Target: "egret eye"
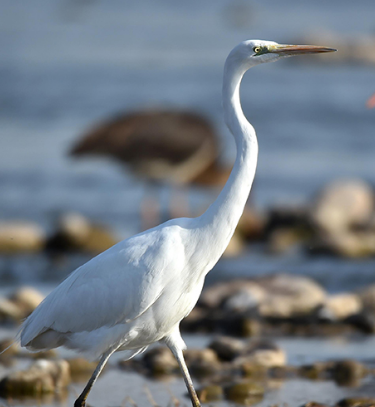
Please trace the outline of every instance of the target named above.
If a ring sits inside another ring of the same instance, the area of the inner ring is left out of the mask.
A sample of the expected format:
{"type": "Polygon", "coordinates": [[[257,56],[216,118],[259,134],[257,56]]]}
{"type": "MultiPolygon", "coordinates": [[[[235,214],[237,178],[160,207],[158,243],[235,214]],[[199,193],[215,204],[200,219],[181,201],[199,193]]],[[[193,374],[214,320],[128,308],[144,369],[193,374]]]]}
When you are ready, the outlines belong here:
{"type": "Polygon", "coordinates": [[[255,54],[257,54],[261,51],[261,47],[257,46],[253,47],[253,50],[255,54]]]}

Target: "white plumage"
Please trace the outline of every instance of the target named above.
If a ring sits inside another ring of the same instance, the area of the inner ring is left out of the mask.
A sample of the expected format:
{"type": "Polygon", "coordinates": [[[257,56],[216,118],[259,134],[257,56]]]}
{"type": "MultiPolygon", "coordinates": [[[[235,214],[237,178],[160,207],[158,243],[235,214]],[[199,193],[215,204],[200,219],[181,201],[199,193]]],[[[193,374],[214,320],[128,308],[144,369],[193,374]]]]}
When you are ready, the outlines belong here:
{"type": "Polygon", "coordinates": [[[305,53],[328,52],[334,50],[323,47],[280,45],[274,42],[255,40],[240,43],[228,56],[224,69],[223,92],[224,118],[235,139],[237,147],[237,157],[231,174],[220,195],[204,214],[197,218],[190,219],[184,218],[172,220],[119,243],[76,270],[43,301],[24,323],[21,329],[21,345],[34,351],[64,346],[84,352],[91,357],[100,359],[98,366],[74,406],[82,407],[91,388],[111,354],[116,351],[124,351],[124,358],[127,359],[144,350],[152,343],[162,341],[167,344],[179,363],[194,407],[200,406],[182,355],[185,345],[179,333],[179,323],[194,307],[201,292],[206,274],[212,269],[226,248],[238,222],[249,194],[256,170],[258,147],[255,131],[242,112],[239,93],[240,83],[244,74],[250,67],[265,62],[275,61],[281,57],[305,53]]]}

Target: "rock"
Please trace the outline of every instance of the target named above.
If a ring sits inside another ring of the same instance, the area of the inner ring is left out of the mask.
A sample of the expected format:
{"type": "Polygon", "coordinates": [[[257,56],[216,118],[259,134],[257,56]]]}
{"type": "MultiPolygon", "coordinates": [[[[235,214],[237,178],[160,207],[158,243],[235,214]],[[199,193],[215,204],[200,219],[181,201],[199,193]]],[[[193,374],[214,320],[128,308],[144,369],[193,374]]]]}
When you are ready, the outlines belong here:
{"type": "Polygon", "coordinates": [[[354,398],[345,398],[337,402],[336,406],[341,407],[375,407],[375,399],[356,397],[352,397],[354,398]]]}
{"type": "Polygon", "coordinates": [[[143,357],[143,363],[151,370],[152,374],[157,375],[161,375],[170,374],[179,370],[179,366],[177,361],[169,349],[164,347],[157,347],[147,352],[143,357]]]}
{"type": "Polygon", "coordinates": [[[311,211],[311,217],[318,228],[324,231],[335,234],[349,229],[354,226],[366,225],[371,218],[374,208],[374,201],[373,192],[370,186],[361,180],[339,180],[328,185],[320,193],[317,197],[311,211]]]}
{"type": "Polygon", "coordinates": [[[223,254],[223,257],[227,257],[226,258],[238,256],[243,250],[245,245],[242,237],[241,234],[235,231],[230,241],[223,254]]]}
{"type": "Polygon", "coordinates": [[[328,377],[328,371],[332,368],[332,364],[329,362],[316,362],[316,363],[309,365],[301,366],[299,369],[298,374],[302,377],[306,378],[310,380],[326,380],[328,377]]]}
{"type": "Polygon", "coordinates": [[[284,365],[286,366],[278,366],[267,369],[268,375],[270,377],[277,380],[278,381],[282,381],[295,378],[297,376],[298,368],[295,366],[290,366],[284,365]]]}
{"type": "Polygon", "coordinates": [[[211,349],[208,348],[204,349],[188,349],[184,351],[184,357],[187,365],[192,375],[203,378],[203,377],[210,376],[216,374],[220,367],[220,362],[216,353],[211,349]]]}
{"type": "Polygon", "coordinates": [[[71,376],[73,381],[86,381],[86,378],[90,377],[94,371],[97,365],[97,363],[89,361],[86,359],[79,357],[77,358],[68,359],[67,361],[69,365],[70,371],[71,376]]]}
{"type": "Polygon", "coordinates": [[[332,375],[335,381],[340,385],[346,386],[350,386],[357,385],[361,379],[365,377],[368,373],[368,369],[361,363],[354,360],[342,360],[344,361],[339,361],[334,364],[332,370],[332,375]]]}
{"type": "Polygon", "coordinates": [[[237,357],[234,361],[235,365],[251,364],[257,366],[263,366],[268,368],[286,366],[286,355],[284,351],[276,345],[268,341],[255,341],[250,343],[245,355],[237,357]]]}
{"type": "Polygon", "coordinates": [[[209,348],[213,350],[222,361],[233,361],[237,357],[244,354],[246,350],[246,345],[243,341],[235,339],[230,337],[226,337],[222,336],[215,339],[210,343],[209,348]]]}
{"type": "Polygon", "coordinates": [[[92,225],[90,233],[85,242],[82,246],[82,251],[93,253],[100,253],[106,250],[114,245],[119,242],[119,239],[114,236],[106,227],[98,225],[92,225]]]}
{"type": "Polygon", "coordinates": [[[227,399],[234,402],[244,404],[249,399],[253,397],[262,397],[265,391],[263,386],[259,384],[252,381],[246,381],[244,382],[238,383],[231,385],[226,389],[225,394],[227,399]]]}
{"type": "Polygon", "coordinates": [[[38,352],[24,352],[22,353],[22,357],[33,359],[56,359],[58,354],[56,350],[54,349],[49,349],[51,350],[47,350],[38,352]]]}
{"type": "Polygon", "coordinates": [[[51,393],[67,387],[70,382],[70,377],[69,366],[67,362],[63,360],[54,361],[40,360],[32,365],[28,370],[13,372],[0,381],[0,396],[6,398],[12,397],[31,396],[37,397],[47,393],[51,393]]]}
{"type": "Polygon", "coordinates": [[[0,253],[7,254],[12,254],[28,252],[37,252],[43,249],[45,242],[45,232],[37,224],[29,222],[20,222],[15,221],[13,222],[4,222],[0,222],[0,253]]]}
{"type": "Polygon", "coordinates": [[[261,340],[247,342],[228,337],[218,337],[209,346],[210,349],[214,350],[220,359],[224,361],[231,361],[236,366],[242,366],[248,364],[256,366],[263,366],[267,367],[282,366],[286,365],[286,356],[284,351],[274,344],[268,341],[259,341],[261,340]]]}
{"type": "Polygon", "coordinates": [[[43,299],[43,296],[37,291],[30,287],[24,287],[19,289],[11,295],[9,299],[4,298],[0,298],[0,320],[7,319],[19,322],[30,314],[43,299]]]}
{"type": "Polygon", "coordinates": [[[237,292],[226,299],[223,304],[223,308],[227,311],[232,312],[244,312],[256,308],[264,297],[264,290],[254,284],[243,287],[237,292]]]}
{"type": "Polygon", "coordinates": [[[375,315],[375,284],[372,284],[363,290],[359,292],[359,297],[362,302],[365,311],[369,312],[375,315]]]}
{"type": "Polygon", "coordinates": [[[307,208],[301,207],[290,206],[288,207],[282,207],[272,208],[269,212],[268,217],[268,221],[266,227],[266,232],[267,236],[274,231],[280,229],[288,229],[309,230],[310,226],[309,213],[307,208]]]}
{"type": "Polygon", "coordinates": [[[260,303],[259,310],[260,315],[264,317],[281,318],[288,318],[296,316],[301,316],[311,314],[311,312],[324,303],[326,295],[322,287],[309,278],[295,275],[280,274],[257,280],[257,283],[263,288],[266,293],[264,300],[260,303]]]}
{"type": "Polygon", "coordinates": [[[117,243],[118,241],[105,227],[91,224],[86,218],[79,214],[73,213],[69,213],[62,216],[59,221],[55,234],[49,238],[46,247],[48,251],[56,252],[65,251],[76,251],[94,253],[99,253],[107,249],[117,243]]]}
{"type": "Polygon", "coordinates": [[[12,320],[18,322],[19,322],[24,318],[24,314],[23,311],[18,305],[11,301],[5,298],[0,298],[0,320],[12,320]]]}
{"type": "Polygon", "coordinates": [[[297,245],[302,243],[307,237],[305,231],[297,228],[280,228],[273,231],[270,235],[268,241],[268,249],[271,253],[278,254],[282,254],[287,252],[293,248],[297,245]]]}
{"type": "Polygon", "coordinates": [[[252,241],[261,239],[264,235],[266,223],[266,216],[253,208],[249,208],[248,206],[245,206],[244,211],[240,219],[236,229],[241,235],[244,239],[252,241]]]}
{"type": "Polygon", "coordinates": [[[251,378],[255,380],[262,380],[267,378],[268,370],[267,366],[262,366],[254,363],[245,361],[241,366],[241,371],[244,377],[249,378],[251,378]]]}
{"type": "Polygon", "coordinates": [[[6,356],[8,356],[6,357],[15,355],[19,352],[19,348],[17,344],[15,343],[13,338],[8,338],[10,339],[2,339],[0,342],[0,357],[6,356]]]}
{"type": "Polygon", "coordinates": [[[18,289],[11,295],[10,300],[14,303],[18,305],[23,311],[24,317],[26,317],[39,305],[42,300],[43,302],[44,296],[40,292],[31,287],[22,287],[18,289]]]}
{"type": "Polygon", "coordinates": [[[352,315],[346,318],[345,323],[350,324],[361,332],[367,334],[374,334],[375,332],[375,314],[371,312],[365,311],[364,311],[359,314],[352,315]]]}
{"type": "Polygon", "coordinates": [[[213,385],[208,385],[203,387],[197,391],[197,393],[199,400],[203,403],[221,400],[223,397],[224,392],[222,387],[221,386],[212,384],[213,385]]]}
{"type": "Polygon", "coordinates": [[[356,231],[352,231],[340,231],[336,233],[328,234],[325,236],[321,236],[319,241],[312,243],[311,253],[326,253],[349,258],[358,258],[369,257],[375,255],[375,232],[370,230],[356,231]]]}
{"type": "Polygon", "coordinates": [[[319,315],[330,320],[343,320],[353,315],[359,314],[362,310],[362,304],[360,299],[358,295],[350,293],[341,293],[343,294],[332,295],[327,298],[322,308],[319,312],[319,315]]]}
{"type": "Polygon", "coordinates": [[[4,339],[0,341],[0,364],[9,365],[11,365],[13,361],[12,358],[19,352],[19,348],[17,344],[15,343],[13,338],[9,338],[11,339],[4,339]]]}
{"type": "Polygon", "coordinates": [[[251,280],[237,279],[238,280],[227,281],[216,284],[204,290],[199,300],[199,305],[203,307],[212,309],[218,307],[227,300],[238,293],[251,292],[252,298],[257,298],[262,297],[262,291],[258,284],[251,280]]]}
{"type": "Polygon", "coordinates": [[[262,331],[262,326],[259,320],[254,318],[247,318],[245,317],[242,322],[242,328],[240,334],[241,336],[246,337],[260,336],[262,331]]]}
{"type": "Polygon", "coordinates": [[[188,349],[184,350],[184,358],[186,362],[187,365],[190,366],[196,363],[200,363],[204,362],[217,365],[221,363],[220,362],[216,353],[212,349],[208,348],[204,349],[188,349]]]}
{"type": "Polygon", "coordinates": [[[301,407],[331,407],[328,405],[317,402],[313,401],[309,401],[311,402],[308,402],[302,405],[301,407]]]}

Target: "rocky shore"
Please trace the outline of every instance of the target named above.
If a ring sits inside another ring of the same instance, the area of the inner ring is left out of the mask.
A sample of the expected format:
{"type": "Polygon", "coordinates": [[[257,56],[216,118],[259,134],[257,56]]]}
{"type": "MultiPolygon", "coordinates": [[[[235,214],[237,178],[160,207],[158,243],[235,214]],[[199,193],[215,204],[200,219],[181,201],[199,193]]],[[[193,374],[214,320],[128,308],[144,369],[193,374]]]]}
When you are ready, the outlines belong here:
{"type": "MultiPolygon", "coordinates": [[[[356,293],[329,294],[318,284],[311,279],[284,274],[264,278],[240,280],[219,283],[204,290],[197,306],[181,326],[183,330],[192,333],[204,333],[211,339],[206,347],[185,350],[186,362],[197,385],[199,396],[204,403],[223,399],[229,403],[250,404],[259,402],[277,387],[283,386],[284,382],[299,380],[312,383],[331,382],[342,388],[355,388],[367,382],[372,382],[375,373],[373,364],[351,358],[330,360],[322,359],[310,364],[290,364],[285,350],[274,342],[273,338],[289,336],[309,338],[313,337],[362,338],[374,333],[375,307],[375,285],[356,293]]],[[[18,348],[10,337],[0,342],[0,351],[7,349],[0,357],[0,398],[7,400],[22,400],[30,398],[41,400],[48,395],[68,395],[71,384],[87,380],[96,364],[78,357],[62,359],[58,352],[52,351],[39,354],[31,354],[18,348]]],[[[116,368],[123,372],[136,372],[143,377],[159,380],[180,375],[177,361],[166,347],[152,347],[141,356],[133,360],[119,362],[116,368]]],[[[37,305],[44,297],[31,287],[24,287],[0,299],[0,327],[16,327],[37,305]]],[[[342,398],[331,406],[368,406],[375,401],[363,397],[352,399],[342,398]]]]}
{"type": "MultiPolygon", "coordinates": [[[[303,206],[295,207],[273,207],[261,212],[247,206],[232,240],[224,256],[237,256],[251,243],[259,243],[262,251],[271,254],[282,254],[295,250],[300,250],[308,256],[329,255],[345,258],[363,258],[375,256],[375,210],[374,191],[372,186],[361,180],[337,180],[324,187],[303,206]]],[[[15,255],[44,252],[48,255],[79,253],[98,254],[119,241],[119,237],[106,227],[90,220],[78,213],[67,213],[60,216],[48,233],[38,224],[16,220],[0,221],[0,255],[15,255]]]]}
{"type": "MultiPolygon", "coordinates": [[[[315,357],[314,363],[298,363],[289,360],[286,350],[277,343],[277,338],[295,338],[302,341],[314,338],[330,338],[361,341],[375,334],[375,284],[370,284],[360,289],[330,293],[317,281],[305,276],[285,273],[278,273],[259,277],[223,280],[205,288],[195,308],[180,325],[184,334],[208,338],[207,343],[185,351],[186,362],[193,377],[201,400],[208,403],[215,401],[243,404],[267,403],[275,392],[292,383],[319,388],[322,383],[331,383],[339,389],[334,398],[303,399],[298,405],[291,394],[291,405],[313,407],[324,405],[343,407],[375,406],[375,392],[361,392],[366,384],[374,382],[375,367],[370,355],[364,360],[353,355],[339,358],[315,357]]],[[[297,250],[308,256],[328,255],[343,258],[361,258],[375,256],[375,226],[374,193],[373,188],[362,181],[338,181],[326,186],[302,208],[272,208],[262,213],[250,209],[246,210],[226,255],[233,256],[255,242],[258,249],[271,255],[278,255],[297,250]]],[[[78,383],[87,380],[95,367],[94,363],[78,357],[62,357],[60,350],[34,354],[27,353],[12,342],[12,337],[2,334],[0,345],[0,399],[22,403],[25,398],[47,403],[73,398],[71,390],[78,383]]],[[[95,255],[118,241],[114,233],[78,214],[66,213],[48,232],[37,224],[7,221],[0,223],[0,252],[5,259],[17,258],[32,253],[59,263],[77,254],[95,255]]],[[[177,363],[168,349],[163,347],[151,347],[147,352],[133,360],[113,364],[107,368],[120,374],[136,374],[139,380],[165,381],[180,375],[177,363]]],[[[0,332],[16,331],[19,325],[45,297],[32,287],[25,286],[0,296],[0,332]]]]}

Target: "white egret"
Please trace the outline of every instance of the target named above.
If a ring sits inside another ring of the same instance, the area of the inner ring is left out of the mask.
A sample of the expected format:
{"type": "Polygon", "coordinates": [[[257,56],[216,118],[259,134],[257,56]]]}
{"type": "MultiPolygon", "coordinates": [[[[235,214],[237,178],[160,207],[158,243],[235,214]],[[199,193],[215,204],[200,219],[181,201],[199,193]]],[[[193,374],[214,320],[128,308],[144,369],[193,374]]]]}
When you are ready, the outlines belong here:
{"type": "Polygon", "coordinates": [[[45,350],[62,346],[81,351],[94,358],[100,358],[100,362],[82,393],[75,403],[75,407],[83,407],[90,390],[110,356],[117,351],[123,351],[126,360],[142,352],[151,344],[158,341],[165,343],[170,349],[179,363],[193,406],[200,405],[184,360],[182,351],[186,347],[179,331],[180,321],[187,316],[195,305],[201,292],[206,274],[212,269],[226,248],[242,213],[249,194],[254,177],[257,163],[258,147],[255,131],[242,112],[240,101],[240,83],[245,72],[250,68],[261,63],[275,61],[282,57],[311,53],[329,52],[334,50],[326,47],[285,45],[259,40],[249,40],[241,43],[231,51],[225,63],[223,86],[223,104],[225,121],[235,139],[237,147],[237,157],[229,179],[218,197],[205,213],[198,217],[174,219],[123,241],[94,258],[76,270],[52,292],[45,299],[25,321],[20,331],[21,345],[32,351],[45,350]]]}

